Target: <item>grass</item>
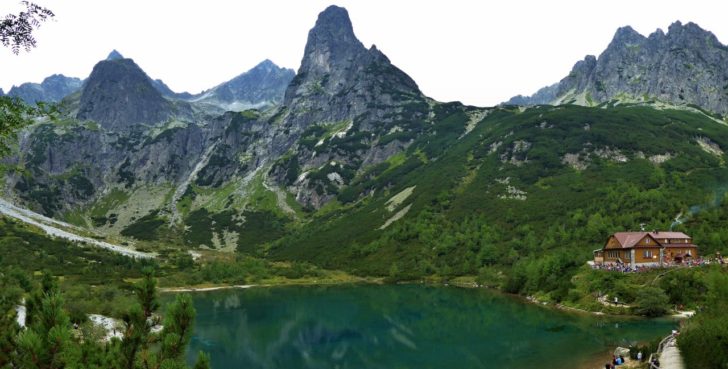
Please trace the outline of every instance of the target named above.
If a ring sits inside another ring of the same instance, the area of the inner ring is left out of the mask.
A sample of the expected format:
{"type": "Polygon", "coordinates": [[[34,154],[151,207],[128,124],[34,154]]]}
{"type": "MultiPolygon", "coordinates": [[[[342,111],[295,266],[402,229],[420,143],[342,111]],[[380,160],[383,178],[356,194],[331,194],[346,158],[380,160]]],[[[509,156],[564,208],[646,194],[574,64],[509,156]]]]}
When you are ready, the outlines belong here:
{"type": "MultiPolygon", "coordinates": [[[[506,109],[496,109],[468,135],[457,141],[464,116],[453,107],[440,127],[449,127],[453,132],[437,141],[427,137],[413,143],[407,151],[390,159],[392,164],[366,170],[338,195],[346,206],[332,205],[318,211],[312,221],[271,246],[270,256],[277,259],[305,260],[326,267],[338,267],[362,275],[387,275],[392,260],[398,260],[398,268],[413,275],[476,275],[490,258],[481,255],[495,243],[496,264],[508,266],[520,258],[534,258],[541,253],[567,249],[572,260],[585,261],[610,231],[639,228],[641,222],[660,229],[668,227],[676,214],[695,204],[716,203],[714,193],[728,177],[719,159],[704,152],[691,139],[699,134],[705,135],[722,147],[728,147],[728,131],[705,116],[682,110],[659,110],[634,105],[607,109],[571,106],[531,108],[519,113],[506,109]],[[560,162],[565,153],[581,152],[585,148],[620,148],[629,160],[626,164],[592,156],[592,166],[579,173],[560,162]],[[385,202],[394,194],[414,185],[418,188],[410,198],[413,207],[406,216],[383,231],[375,230],[392,215],[385,213],[385,202]],[[527,165],[517,166],[501,162],[500,158],[518,140],[530,142],[527,165]],[[511,177],[511,185],[528,193],[528,201],[511,201],[498,199],[505,187],[494,179],[511,177]],[[659,166],[636,157],[638,151],[648,156],[671,152],[680,154],[659,166]],[[503,142],[496,153],[489,153],[494,142],[503,142]],[[490,231],[492,240],[483,240],[484,228],[490,231]],[[546,120],[552,128],[542,129],[537,126],[546,120]],[[361,194],[372,192],[375,196],[364,199],[361,194]]],[[[713,206],[687,223],[684,227],[707,252],[725,248],[728,243],[728,234],[717,224],[728,216],[725,206],[713,206]]]]}
{"type": "Polygon", "coordinates": [[[99,200],[96,201],[94,205],[89,212],[90,217],[103,217],[107,216],[110,211],[115,208],[125,203],[129,198],[129,194],[122,190],[117,188],[113,188],[108,194],[104,196],[99,200]]]}

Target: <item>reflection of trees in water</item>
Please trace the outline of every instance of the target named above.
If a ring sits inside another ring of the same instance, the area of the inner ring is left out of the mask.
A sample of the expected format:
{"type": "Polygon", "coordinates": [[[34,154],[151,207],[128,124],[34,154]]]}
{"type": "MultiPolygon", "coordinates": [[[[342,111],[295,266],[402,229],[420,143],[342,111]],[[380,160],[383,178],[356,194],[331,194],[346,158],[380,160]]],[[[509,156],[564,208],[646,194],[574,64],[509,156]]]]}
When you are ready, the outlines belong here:
{"type": "Polygon", "coordinates": [[[230,365],[254,368],[289,367],[366,367],[371,368],[403,365],[413,367],[438,367],[448,363],[477,368],[501,364],[536,365],[547,368],[548,357],[562,362],[564,355],[577,358],[603,351],[606,342],[611,344],[615,337],[650,337],[646,333],[654,329],[656,336],[662,333],[654,324],[623,323],[620,329],[614,328],[614,320],[564,313],[518,301],[491,291],[406,285],[402,286],[354,286],[255,288],[242,291],[224,291],[198,298],[196,302],[198,311],[197,344],[206,344],[198,337],[205,337],[211,347],[201,347],[215,356],[218,352],[230,365]]]}

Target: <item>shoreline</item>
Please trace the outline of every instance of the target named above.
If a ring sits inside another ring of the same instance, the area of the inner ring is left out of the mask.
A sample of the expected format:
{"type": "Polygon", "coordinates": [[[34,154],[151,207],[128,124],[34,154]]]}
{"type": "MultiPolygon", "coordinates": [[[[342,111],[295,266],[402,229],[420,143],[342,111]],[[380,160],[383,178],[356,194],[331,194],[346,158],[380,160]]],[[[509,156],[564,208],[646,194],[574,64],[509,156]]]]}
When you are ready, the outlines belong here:
{"type": "MultiPolygon", "coordinates": [[[[161,287],[157,290],[161,293],[207,292],[212,291],[232,289],[246,289],[256,287],[306,286],[333,285],[370,284],[375,284],[380,285],[385,284],[382,279],[372,279],[363,278],[354,280],[293,281],[271,282],[256,284],[245,284],[235,285],[231,284],[213,285],[188,286],[170,287],[161,287]]],[[[631,314],[612,314],[599,311],[592,311],[564,305],[559,303],[553,303],[539,300],[533,296],[528,296],[506,293],[495,288],[479,285],[474,282],[453,281],[446,283],[436,282],[425,280],[418,281],[403,281],[392,284],[419,284],[435,286],[471,289],[487,289],[504,295],[511,296],[526,303],[532,304],[546,308],[576,314],[584,314],[596,316],[607,317],[644,318],[643,316],[631,314]]],[[[687,319],[694,315],[695,311],[677,311],[665,315],[660,318],[687,319]]]]}
{"type": "Polygon", "coordinates": [[[246,289],[248,288],[264,286],[264,285],[247,284],[245,285],[226,285],[206,287],[167,287],[159,288],[159,293],[169,293],[192,292],[203,292],[219,290],[228,289],[246,289]]]}
{"type": "Polygon", "coordinates": [[[267,281],[257,284],[229,284],[209,285],[187,286],[165,287],[158,287],[158,292],[163,293],[199,292],[204,292],[231,289],[246,289],[256,287],[272,287],[295,286],[312,286],[335,285],[371,284],[382,284],[382,281],[377,279],[363,279],[341,280],[303,280],[299,281],[293,280],[271,281],[267,281]]]}

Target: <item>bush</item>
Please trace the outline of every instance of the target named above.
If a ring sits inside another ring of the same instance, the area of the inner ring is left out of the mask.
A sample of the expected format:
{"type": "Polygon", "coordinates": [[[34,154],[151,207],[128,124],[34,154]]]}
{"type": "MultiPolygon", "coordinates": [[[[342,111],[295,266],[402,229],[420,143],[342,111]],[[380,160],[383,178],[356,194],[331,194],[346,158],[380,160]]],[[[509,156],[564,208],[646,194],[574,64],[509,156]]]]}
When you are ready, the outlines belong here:
{"type": "Polygon", "coordinates": [[[645,316],[654,317],[665,315],[667,311],[668,298],[664,291],[655,287],[644,287],[637,291],[635,300],[634,313],[645,316]]]}

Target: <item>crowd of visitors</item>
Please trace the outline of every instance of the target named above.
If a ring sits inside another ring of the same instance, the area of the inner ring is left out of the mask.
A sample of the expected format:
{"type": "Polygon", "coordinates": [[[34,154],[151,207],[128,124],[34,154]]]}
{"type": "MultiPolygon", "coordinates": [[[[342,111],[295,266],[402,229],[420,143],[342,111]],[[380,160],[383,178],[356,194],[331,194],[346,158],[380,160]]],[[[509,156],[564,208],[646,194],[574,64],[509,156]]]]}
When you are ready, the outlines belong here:
{"type": "Polygon", "coordinates": [[[624,273],[639,272],[645,271],[656,268],[689,267],[698,267],[713,264],[726,265],[728,264],[728,260],[724,259],[720,254],[716,257],[710,259],[701,257],[688,259],[681,262],[667,261],[669,260],[664,261],[662,265],[657,264],[649,265],[638,265],[633,267],[628,263],[619,262],[615,263],[599,264],[595,263],[591,264],[592,268],[598,270],[602,270],[615,271],[624,273]]]}

